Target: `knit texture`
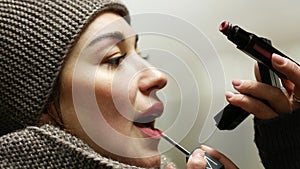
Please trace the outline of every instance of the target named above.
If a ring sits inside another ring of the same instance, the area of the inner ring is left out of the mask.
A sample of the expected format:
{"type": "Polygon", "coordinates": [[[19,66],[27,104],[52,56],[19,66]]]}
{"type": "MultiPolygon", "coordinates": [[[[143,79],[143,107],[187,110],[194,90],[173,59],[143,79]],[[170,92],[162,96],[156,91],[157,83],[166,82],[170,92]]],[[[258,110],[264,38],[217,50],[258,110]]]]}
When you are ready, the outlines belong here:
{"type": "Polygon", "coordinates": [[[63,64],[64,59],[85,27],[99,12],[107,10],[116,12],[122,16],[128,15],[127,9],[121,4],[114,0],[1,0],[0,3],[0,96],[0,136],[17,129],[24,128],[25,126],[34,124],[40,119],[41,113],[52,91],[53,86],[63,64]]]}
{"type": "Polygon", "coordinates": [[[260,120],[256,119],[254,120],[255,124],[255,142],[259,151],[260,156],[263,164],[265,168],[270,169],[300,169],[300,128],[299,124],[300,120],[300,108],[289,114],[284,114],[277,117],[273,119],[267,120],[260,120]]]}
{"type": "MultiPolygon", "coordinates": [[[[41,127],[28,127],[17,132],[10,133],[1,137],[0,138],[0,168],[26,168],[30,169],[35,168],[77,168],[84,169],[89,168],[94,169],[98,168],[99,169],[109,168],[114,169],[140,169],[140,167],[132,166],[101,156],[79,139],[61,130],[50,125],[45,125],[41,127]]],[[[165,156],[162,159],[162,168],[166,165],[167,162],[165,156]]]]}

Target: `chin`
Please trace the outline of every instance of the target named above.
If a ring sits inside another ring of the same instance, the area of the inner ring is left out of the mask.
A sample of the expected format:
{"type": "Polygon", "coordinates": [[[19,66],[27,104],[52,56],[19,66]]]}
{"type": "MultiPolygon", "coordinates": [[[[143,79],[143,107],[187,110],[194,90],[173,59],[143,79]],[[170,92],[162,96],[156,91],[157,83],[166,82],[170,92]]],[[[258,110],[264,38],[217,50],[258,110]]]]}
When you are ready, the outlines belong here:
{"type": "Polygon", "coordinates": [[[160,154],[155,156],[144,158],[139,158],[131,159],[129,164],[132,165],[139,167],[152,168],[160,168],[161,162],[160,154]]]}

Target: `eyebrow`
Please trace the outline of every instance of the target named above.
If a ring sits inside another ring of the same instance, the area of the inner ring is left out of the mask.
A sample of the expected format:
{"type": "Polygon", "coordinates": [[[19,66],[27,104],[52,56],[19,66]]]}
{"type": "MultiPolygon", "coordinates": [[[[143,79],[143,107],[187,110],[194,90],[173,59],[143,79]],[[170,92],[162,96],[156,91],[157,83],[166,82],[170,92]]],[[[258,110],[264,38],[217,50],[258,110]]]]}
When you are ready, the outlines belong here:
{"type": "Polygon", "coordinates": [[[114,39],[120,41],[124,40],[125,38],[124,34],[118,31],[114,32],[113,32],[102,34],[98,36],[88,44],[88,46],[92,46],[99,42],[100,41],[104,40],[105,39],[114,39]]]}
{"type": "MultiPolygon", "coordinates": [[[[121,32],[117,31],[115,32],[106,33],[101,35],[100,35],[90,42],[88,46],[89,47],[94,45],[100,41],[104,40],[105,39],[115,39],[119,41],[123,41],[125,38],[124,34],[121,32]]],[[[137,34],[134,36],[136,37],[135,42],[135,48],[137,47],[137,43],[139,39],[139,35],[137,34]]]]}

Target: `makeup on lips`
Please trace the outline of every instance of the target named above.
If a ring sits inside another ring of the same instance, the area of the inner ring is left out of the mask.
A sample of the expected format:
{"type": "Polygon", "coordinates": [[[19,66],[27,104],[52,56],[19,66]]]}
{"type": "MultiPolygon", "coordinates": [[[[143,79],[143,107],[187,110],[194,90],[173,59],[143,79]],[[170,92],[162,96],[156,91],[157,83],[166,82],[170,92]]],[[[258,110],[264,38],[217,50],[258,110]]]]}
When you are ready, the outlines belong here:
{"type": "Polygon", "coordinates": [[[163,112],[164,108],[163,104],[160,102],[158,102],[154,104],[138,117],[137,118],[134,122],[134,125],[143,133],[147,136],[156,139],[160,139],[160,134],[158,130],[154,128],[155,124],[155,119],[161,116],[163,112]]]}

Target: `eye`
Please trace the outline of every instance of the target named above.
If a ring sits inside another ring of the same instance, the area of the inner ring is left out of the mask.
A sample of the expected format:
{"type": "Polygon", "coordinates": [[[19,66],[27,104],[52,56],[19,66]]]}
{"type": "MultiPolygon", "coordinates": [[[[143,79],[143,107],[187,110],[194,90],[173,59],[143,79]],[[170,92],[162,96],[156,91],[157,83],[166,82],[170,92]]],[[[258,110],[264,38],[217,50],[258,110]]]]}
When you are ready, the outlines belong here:
{"type": "Polygon", "coordinates": [[[113,57],[112,57],[105,62],[105,63],[110,65],[111,66],[115,66],[115,67],[119,65],[125,58],[127,54],[126,53],[124,54],[119,56],[113,57]]]}

